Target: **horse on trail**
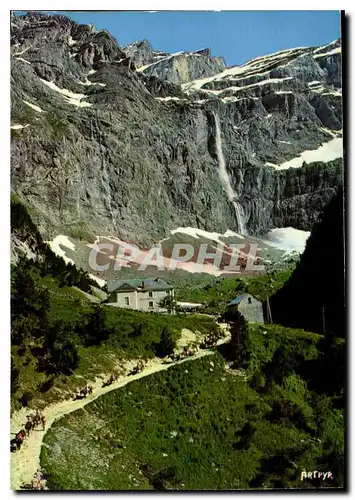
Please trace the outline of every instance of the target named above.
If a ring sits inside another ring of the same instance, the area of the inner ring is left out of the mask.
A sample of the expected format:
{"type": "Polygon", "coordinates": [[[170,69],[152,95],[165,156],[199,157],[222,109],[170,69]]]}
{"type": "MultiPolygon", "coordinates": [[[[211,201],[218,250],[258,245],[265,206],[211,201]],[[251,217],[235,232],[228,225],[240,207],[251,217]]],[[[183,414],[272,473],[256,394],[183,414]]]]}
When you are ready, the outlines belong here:
{"type": "Polygon", "coordinates": [[[40,420],[42,424],[42,429],[44,432],[46,424],[46,419],[45,415],[42,414],[40,418],[40,420]]]}
{"type": "Polygon", "coordinates": [[[20,430],[10,442],[10,451],[13,452],[20,449],[26,437],[26,433],[25,429],[20,430]]]}
{"type": "Polygon", "coordinates": [[[33,418],[34,421],[36,426],[38,426],[41,422],[43,416],[41,412],[39,411],[41,410],[36,409],[36,412],[33,418]]]}
{"type": "Polygon", "coordinates": [[[46,483],[44,479],[40,479],[37,477],[35,477],[31,479],[30,489],[34,490],[41,491],[45,490],[46,483]]]}
{"type": "Polygon", "coordinates": [[[31,483],[23,484],[20,489],[31,490],[35,490],[39,491],[42,490],[42,491],[47,489],[46,486],[46,481],[43,476],[43,474],[39,471],[37,471],[33,476],[33,477],[30,482],[31,483]]]}
{"type": "Polygon", "coordinates": [[[77,392],[74,396],[74,400],[76,400],[86,398],[86,396],[92,394],[93,392],[93,387],[88,385],[86,385],[86,386],[77,392]]]}
{"type": "Polygon", "coordinates": [[[190,347],[185,346],[183,352],[183,356],[185,357],[194,356],[192,355],[196,354],[197,350],[196,348],[190,347]]]}
{"type": "Polygon", "coordinates": [[[91,386],[86,386],[86,395],[91,395],[93,392],[93,387],[91,386]]]}
{"type": "Polygon", "coordinates": [[[27,436],[31,435],[30,434],[30,431],[34,429],[35,428],[35,424],[34,420],[33,420],[31,415],[27,415],[27,421],[24,426],[27,436]]]}
{"type": "Polygon", "coordinates": [[[41,416],[41,412],[37,409],[36,408],[36,413],[34,414],[27,415],[27,419],[32,423],[32,430],[40,424],[42,415],[41,416]]]}
{"type": "Polygon", "coordinates": [[[131,370],[130,375],[134,375],[140,372],[144,369],[144,361],[142,360],[138,360],[137,365],[131,370]]]}
{"type": "Polygon", "coordinates": [[[115,382],[117,380],[118,376],[116,372],[112,372],[109,379],[103,384],[103,388],[108,386],[115,382]]]}

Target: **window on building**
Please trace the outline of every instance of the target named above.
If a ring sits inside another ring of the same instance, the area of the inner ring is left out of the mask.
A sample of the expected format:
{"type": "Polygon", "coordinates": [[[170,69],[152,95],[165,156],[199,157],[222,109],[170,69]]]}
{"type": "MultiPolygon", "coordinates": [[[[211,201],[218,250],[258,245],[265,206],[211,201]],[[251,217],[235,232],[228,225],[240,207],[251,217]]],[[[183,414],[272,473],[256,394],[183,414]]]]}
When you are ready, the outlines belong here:
{"type": "Polygon", "coordinates": [[[153,297],[153,293],[151,290],[149,293],[149,297],[153,297]]]}
{"type": "Polygon", "coordinates": [[[153,308],[153,301],[149,301],[149,308],[153,308]]]}
{"type": "Polygon", "coordinates": [[[248,303],[251,304],[251,301],[252,303],[250,296],[248,299],[248,303]]]}
{"type": "Polygon", "coordinates": [[[124,301],[125,305],[130,305],[130,298],[128,297],[124,297],[124,301]]]}

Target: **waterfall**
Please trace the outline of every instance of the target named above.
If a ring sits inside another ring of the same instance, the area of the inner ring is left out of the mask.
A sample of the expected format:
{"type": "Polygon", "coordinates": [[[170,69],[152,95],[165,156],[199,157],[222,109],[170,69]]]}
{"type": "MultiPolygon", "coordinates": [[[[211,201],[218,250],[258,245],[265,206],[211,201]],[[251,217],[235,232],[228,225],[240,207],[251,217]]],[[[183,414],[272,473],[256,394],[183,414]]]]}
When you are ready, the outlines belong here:
{"type": "Polygon", "coordinates": [[[219,117],[213,112],[216,132],[215,135],[217,156],[219,165],[219,174],[220,178],[228,197],[228,200],[233,203],[234,208],[237,221],[238,228],[238,232],[241,234],[246,235],[247,233],[244,222],[244,214],[243,209],[237,199],[237,195],[233,189],[230,180],[227,170],[224,156],[222,148],[221,135],[219,117]]]}
{"type": "Polygon", "coordinates": [[[236,219],[237,217],[238,232],[243,235],[247,235],[247,231],[245,227],[244,220],[244,215],[242,206],[237,202],[233,200],[232,204],[233,203],[235,209],[236,219]]]}

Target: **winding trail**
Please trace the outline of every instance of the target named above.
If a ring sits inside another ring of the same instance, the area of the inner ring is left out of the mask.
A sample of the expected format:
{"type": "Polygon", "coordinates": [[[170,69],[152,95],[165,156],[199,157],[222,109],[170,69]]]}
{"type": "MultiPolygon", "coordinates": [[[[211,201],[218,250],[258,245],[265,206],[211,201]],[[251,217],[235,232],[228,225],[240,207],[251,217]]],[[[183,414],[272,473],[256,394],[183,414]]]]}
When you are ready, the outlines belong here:
{"type": "MultiPolygon", "coordinates": [[[[63,416],[79,409],[92,402],[100,396],[124,386],[133,381],[143,378],[181,363],[188,362],[214,353],[214,351],[206,349],[207,350],[201,350],[194,355],[176,362],[164,363],[162,359],[156,358],[147,363],[142,372],[134,375],[126,375],[119,377],[117,381],[108,387],[102,388],[103,379],[97,377],[94,383],[90,383],[93,387],[93,394],[82,400],[75,401],[71,400],[65,400],[48,406],[43,411],[46,417],[47,422],[45,431],[39,428],[32,431],[30,435],[24,442],[20,450],[15,452],[11,453],[11,490],[21,490],[21,485],[26,484],[30,482],[34,474],[40,467],[40,455],[43,439],[45,434],[55,421],[63,416]]],[[[28,408],[23,408],[14,414],[11,420],[11,433],[16,433],[21,429],[26,421],[26,415],[34,411],[28,408]]],[[[218,346],[230,340],[227,336],[217,342],[218,346]]],[[[136,359],[130,362],[131,368],[136,365],[136,359]]]]}

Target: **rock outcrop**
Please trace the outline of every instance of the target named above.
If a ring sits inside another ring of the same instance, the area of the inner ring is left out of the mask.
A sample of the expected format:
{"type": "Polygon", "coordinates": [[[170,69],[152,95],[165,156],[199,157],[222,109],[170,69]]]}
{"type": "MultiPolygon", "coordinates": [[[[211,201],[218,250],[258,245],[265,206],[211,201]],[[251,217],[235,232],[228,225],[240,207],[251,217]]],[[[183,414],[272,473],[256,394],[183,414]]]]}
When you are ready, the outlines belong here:
{"type": "Polygon", "coordinates": [[[148,41],[144,40],[128,45],[123,49],[126,53],[133,61],[137,70],[147,76],[154,76],[163,81],[168,81],[179,85],[188,82],[197,78],[212,76],[226,69],[225,63],[223,57],[212,57],[208,48],[192,52],[180,52],[173,54],[153,50],[148,41]]]}
{"type": "Polygon", "coordinates": [[[343,180],[342,146],[341,48],[339,40],[321,48],[300,48],[261,57],[240,66],[227,69],[220,58],[213,58],[208,50],[171,55],[154,51],[145,40],[122,49],[108,32],[98,31],[92,26],[82,26],[64,17],[32,13],[25,16],[13,16],[11,22],[11,52],[12,100],[11,119],[12,189],[30,209],[34,221],[46,238],[64,234],[87,240],[94,234],[113,234],[123,239],[147,245],[166,237],[172,228],[188,226],[224,233],[227,229],[239,230],[236,210],[221,179],[216,134],[216,115],[220,124],[219,137],[231,189],[240,207],[246,231],[257,236],[272,228],[290,226],[309,231],[319,214],[343,180]]]}

